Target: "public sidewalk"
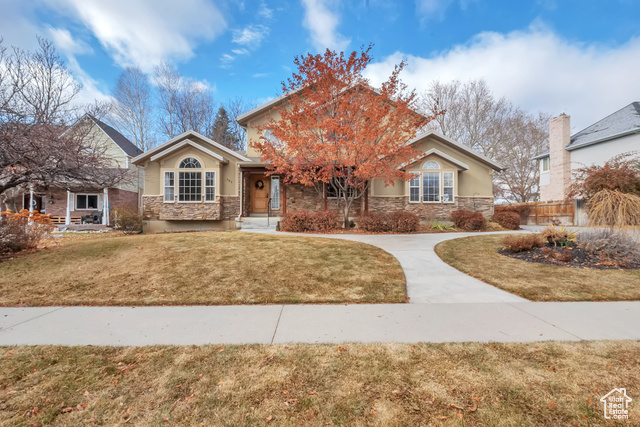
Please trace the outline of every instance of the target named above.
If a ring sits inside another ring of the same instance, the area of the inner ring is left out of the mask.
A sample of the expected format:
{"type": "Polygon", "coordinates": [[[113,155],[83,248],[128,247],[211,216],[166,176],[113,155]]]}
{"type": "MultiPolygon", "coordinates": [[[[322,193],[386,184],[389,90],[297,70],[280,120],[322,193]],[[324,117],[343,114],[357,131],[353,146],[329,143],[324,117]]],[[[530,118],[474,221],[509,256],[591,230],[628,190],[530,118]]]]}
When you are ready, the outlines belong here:
{"type": "Polygon", "coordinates": [[[536,303],[519,303],[386,304],[374,305],[299,305],[188,307],[75,307],[0,308],[0,345],[106,345],[110,346],[177,345],[270,343],[415,342],[525,342],[555,340],[640,340],[640,302],[618,302],[536,303]]]}

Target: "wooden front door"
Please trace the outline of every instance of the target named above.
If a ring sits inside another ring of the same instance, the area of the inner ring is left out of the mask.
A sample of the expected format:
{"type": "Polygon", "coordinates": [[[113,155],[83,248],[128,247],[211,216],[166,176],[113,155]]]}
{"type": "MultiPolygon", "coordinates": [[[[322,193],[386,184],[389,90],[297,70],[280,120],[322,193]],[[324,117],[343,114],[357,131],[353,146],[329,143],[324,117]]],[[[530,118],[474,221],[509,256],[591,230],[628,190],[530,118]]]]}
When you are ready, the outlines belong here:
{"type": "Polygon", "coordinates": [[[253,175],[251,181],[251,213],[267,213],[268,209],[268,202],[270,194],[270,181],[265,175],[253,175]]]}

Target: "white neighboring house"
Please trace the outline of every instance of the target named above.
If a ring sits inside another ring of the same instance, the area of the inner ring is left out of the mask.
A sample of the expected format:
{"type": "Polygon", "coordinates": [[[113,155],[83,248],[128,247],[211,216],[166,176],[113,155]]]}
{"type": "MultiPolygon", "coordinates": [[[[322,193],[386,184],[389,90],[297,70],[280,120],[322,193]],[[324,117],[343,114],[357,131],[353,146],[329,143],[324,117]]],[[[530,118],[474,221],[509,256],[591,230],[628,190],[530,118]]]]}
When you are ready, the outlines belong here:
{"type": "MultiPolygon", "coordinates": [[[[570,117],[564,113],[552,119],[549,125],[549,151],[538,155],[532,159],[539,161],[540,173],[540,201],[544,202],[565,200],[566,192],[572,181],[573,172],[585,166],[602,165],[612,158],[621,154],[640,151],[640,102],[636,101],[630,104],[573,135],[570,135],[570,117]]],[[[582,211],[582,201],[578,200],[576,204],[576,225],[582,225],[586,218],[582,211]]]]}

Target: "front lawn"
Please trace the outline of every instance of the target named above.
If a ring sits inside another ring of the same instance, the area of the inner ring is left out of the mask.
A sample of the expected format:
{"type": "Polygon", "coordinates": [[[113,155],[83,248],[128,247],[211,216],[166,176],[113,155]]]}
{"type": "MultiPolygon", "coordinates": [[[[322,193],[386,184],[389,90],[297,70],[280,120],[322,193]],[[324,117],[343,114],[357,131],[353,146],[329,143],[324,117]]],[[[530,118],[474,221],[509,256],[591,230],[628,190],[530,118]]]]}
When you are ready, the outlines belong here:
{"type": "Polygon", "coordinates": [[[491,236],[477,236],[446,241],[437,245],[435,250],[442,260],[461,271],[485,282],[533,301],[607,301],[640,300],[640,270],[605,270],[557,266],[528,262],[499,254],[498,250],[503,247],[501,234],[491,236]]]}
{"type": "Polygon", "coordinates": [[[21,256],[0,263],[0,305],[8,306],[95,305],[207,305],[285,303],[400,303],[406,301],[405,276],[397,260],[383,250],[361,243],[330,239],[252,234],[237,232],[199,232],[185,233],[65,239],[60,246],[21,256]]]}
{"type": "Polygon", "coordinates": [[[636,406],[640,381],[640,342],[615,342],[544,343],[526,344],[434,344],[225,346],[117,348],[109,347],[17,347],[0,349],[0,424],[20,426],[55,424],[61,426],[94,425],[214,425],[218,426],[257,425],[370,425],[393,426],[443,425],[512,426],[535,425],[606,425],[599,399],[615,387],[625,387],[632,398],[630,425],[640,422],[640,408],[636,406]]]}

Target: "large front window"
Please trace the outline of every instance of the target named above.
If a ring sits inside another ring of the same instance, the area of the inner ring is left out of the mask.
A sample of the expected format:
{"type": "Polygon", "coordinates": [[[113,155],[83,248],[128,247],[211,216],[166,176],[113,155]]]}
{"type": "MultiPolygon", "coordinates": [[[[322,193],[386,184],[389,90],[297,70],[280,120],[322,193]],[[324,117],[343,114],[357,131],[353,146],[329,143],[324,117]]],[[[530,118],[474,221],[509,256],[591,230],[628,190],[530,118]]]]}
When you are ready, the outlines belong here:
{"type": "Polygon", "coordinates": [[[205,175],[205,201],[215,201],[215,172],[206,172],[205,175]]]}
{"type": "Polygon", "coordinates": [[[420,200],[420,174],[418,173],[413,173],[410,182],[410,202],[419,202],[420,200]]]}
{"type": "MultiPolygon", "coordinates": [[[[326,197],[330,199],[341,198],[343,197],[344,193],[342,189],[346,186],[346,182],[345,178],[332,178],[330,183],[326,185],[326,197]]],[[[355,197],[356,191],[355,187],[349,186],[347,190],[348,197],[355,197]]]]}
{"type": "Polygon", "coordinates": [[[200,202],[202,199],[202,172],[179,172],[178,189],[178,201],[195,202],[200,202]]]}
{"type": "Polygon", "coordinates": [[[164,202],[173,202],[175,199],[175,173],[172,171],[168,171],[164,173],[164,202]]]}
{"type": "Polygon", "coordinates": [[[440,202],[440,172],[423,172],[423,202],[440,202]]]}

